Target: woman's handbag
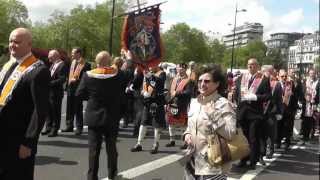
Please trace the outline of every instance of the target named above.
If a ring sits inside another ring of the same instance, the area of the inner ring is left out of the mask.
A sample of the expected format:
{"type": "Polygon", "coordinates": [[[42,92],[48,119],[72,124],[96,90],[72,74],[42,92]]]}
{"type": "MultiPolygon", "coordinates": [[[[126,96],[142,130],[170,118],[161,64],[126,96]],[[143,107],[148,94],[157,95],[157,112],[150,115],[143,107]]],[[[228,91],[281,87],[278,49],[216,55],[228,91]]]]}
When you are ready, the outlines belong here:
{"type": "Polygon", "coordinates": [[[249,144],[246,138],[243,133],[241,128],[238,128],[237,131],[236,135],[229,141],[224,138],[216,132],[208,136],[208,142],[207,159],[209,164],[216,167],[216,166],[220,166],[224,163],[241,159],[248,155],[250,153],[250,149],[249,144]]]}

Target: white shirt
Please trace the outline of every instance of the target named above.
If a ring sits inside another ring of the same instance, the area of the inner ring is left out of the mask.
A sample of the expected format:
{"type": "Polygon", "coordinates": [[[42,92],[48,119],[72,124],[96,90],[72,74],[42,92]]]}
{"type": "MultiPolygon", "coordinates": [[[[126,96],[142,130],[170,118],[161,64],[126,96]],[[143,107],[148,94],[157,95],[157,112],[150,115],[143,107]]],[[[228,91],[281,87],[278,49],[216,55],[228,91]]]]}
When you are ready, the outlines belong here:
{"type": "Polygon", "coordinates": [[[10,59],[14,60],[14,61],[19,63],[19,65],[26,59],[33,54],[30,52],[29,53],[22,57],[18,59],[17,59],[11,55],[10,59]]]}
{"type": "Polygon", "coordinates": [[[57,68],[63,61],[61,60],[57,60],[54,64],[52,68],[50,74],[51,72],[51,78],[55,72],[57,68]]]}

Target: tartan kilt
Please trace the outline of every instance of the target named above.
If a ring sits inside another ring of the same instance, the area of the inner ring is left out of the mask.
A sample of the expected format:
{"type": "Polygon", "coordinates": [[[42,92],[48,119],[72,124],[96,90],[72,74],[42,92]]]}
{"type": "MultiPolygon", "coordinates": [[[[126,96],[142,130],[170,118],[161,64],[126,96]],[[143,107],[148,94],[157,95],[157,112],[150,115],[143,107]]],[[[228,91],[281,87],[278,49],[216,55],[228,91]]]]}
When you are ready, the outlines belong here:
{"type": "Polygon", "coordinates": [[[179,115],[173,115],[170,110],[170,106],[168,104],[166,107],[166,118],[168,122],[166,122],[170,125],[177,126],[186,126],[187,124],[188,114],[187,116],[187,111],[181,111],[177,114],[179,115]]]}

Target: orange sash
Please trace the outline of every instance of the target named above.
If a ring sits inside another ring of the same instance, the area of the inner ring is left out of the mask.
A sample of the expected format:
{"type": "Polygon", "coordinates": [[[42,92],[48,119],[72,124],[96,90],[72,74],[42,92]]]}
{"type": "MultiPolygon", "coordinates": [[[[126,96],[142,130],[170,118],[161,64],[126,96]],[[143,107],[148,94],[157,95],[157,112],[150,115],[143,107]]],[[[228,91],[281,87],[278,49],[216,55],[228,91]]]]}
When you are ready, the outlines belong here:
{"type": "Polygon", "coordinates": [[[255,94],[257,90],[261,83],[262,79],[262,77],[263,77],[261,73],[257,72],[257,74],[256,74],[252,83],[250,87],[248,87],[249,84],[250,74],[248,73],[243,74],[241,81],[241,97],[242,97],[246,94],[250,92],[251,93],[255,94]]]}
{"type": "Polygon", "coordinates": [[[112,67],[101,67],[94,69],[90,71],[85,72],[87,73],[89,77],[93,77],[99,79],[104,79],[109,78],[115,76],[118,72],[118,70],[116,68],[112,67]]]}
{"type": "Polygon", "coordinates": [[[80,76],[80,74],[85,64],[84,60],[85,59],[81,58],[79,63],[76,67],[76,60],[73,60],[71,65],[69,75],[69,79],[68,84],[70,84],[72,79],[79,80],[80,76]]]}
{"type": "Polygon", "coordinates": [[[185,86],[189,81],[190,80],[189,78],[185,78],[181,80],[181,81],[177,86],[177,82],[178,78],[174,78],[171,85],[170,90],[170,94],[172,97],[172,94],[176,94],[173,92],[179,92],[183,91],[183,90],[185,86]]]}
{"type": "MultiPolygon", "coordinates": [[[[13,91],[23,76],[28,72],[29,72],[42,62],[38,60],[32,55],[27,58],[21,63],[17,66],[8,79],[2,90],[0,97],[0,106],[5,106],[7,102],[11,96],[13,91]]],[[[13,63],[9,61],[8,63],[9,65],[6,64],[5,67],[11,66],[12,64],[13,63]]],[[[4,79],[1,79],[1,83],[2,81],[4,79]]],[[[3,71],[6,71],[5,68],[3,71]]],[[[1,72],[1,73],[2,74],[4,72],[1,72]]]]}

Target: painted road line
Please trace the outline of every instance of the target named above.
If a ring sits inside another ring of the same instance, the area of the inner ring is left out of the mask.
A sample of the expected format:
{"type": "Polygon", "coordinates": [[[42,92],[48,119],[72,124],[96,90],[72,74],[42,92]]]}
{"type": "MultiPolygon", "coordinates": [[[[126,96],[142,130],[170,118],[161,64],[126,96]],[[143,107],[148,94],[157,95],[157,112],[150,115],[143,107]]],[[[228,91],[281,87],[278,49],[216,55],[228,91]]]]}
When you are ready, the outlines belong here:
{"type": "MultiPolygon", "coordinates": [[[[130,180],[160,168],[178,161],[185,157],[183,152],[181,152],[179,153],[170,155],[151,162],[147,163],[141,165],[124,171],[119,173],[118,176],[121,180],[121,178],[130,180]]],[[[229,180],[239,180],[231,177],[226,178],[229,180]]],[[[108,180],[108,178],[104,178],[101,180],[108,180]]]]}
{"type": "MultiPolygon", "coordinates": [[[[264,166],[260,166],[259,164],[255,170],[251,170],[247,171],[244,175],[241,176],[240,180],[251,180],[253,179],[265,169],[273,162],[281,156],[284,154],[281,153],[274,153],[274,158],[270,159],[265,159],[266,163],[266,165],[264,166]]],[[[291,149],[298,149],[302,146],[300,145],[295,145],[290,148],[291,149]]]]}
{"type": "MultiPolygon", "coordinates": [[[[126,179],[133,179],[137,177],[165,166],[177,161],[181,160],[184,156],[182,153],[176,153],[178,154],[173,154],[148,163],[143,164],[139,166],[127,170],[119,173],[118,176],[123,178],[126,179]]],[[[101,180],[107,180],[107,178],[105,178],[101,180]]]]}

